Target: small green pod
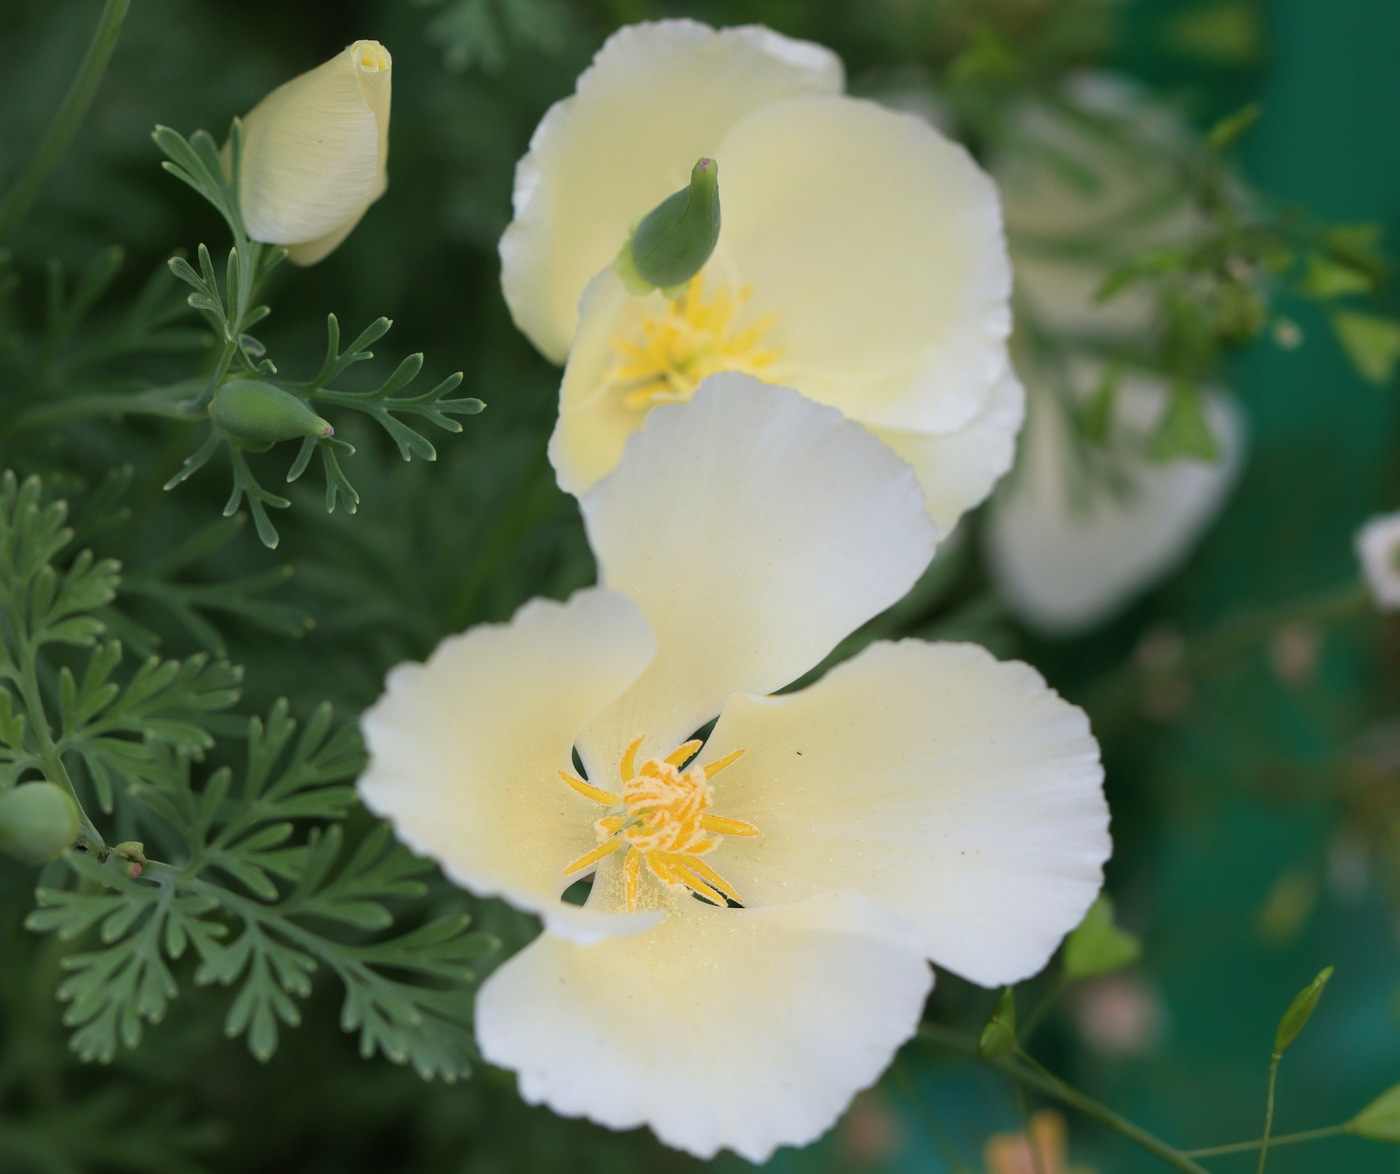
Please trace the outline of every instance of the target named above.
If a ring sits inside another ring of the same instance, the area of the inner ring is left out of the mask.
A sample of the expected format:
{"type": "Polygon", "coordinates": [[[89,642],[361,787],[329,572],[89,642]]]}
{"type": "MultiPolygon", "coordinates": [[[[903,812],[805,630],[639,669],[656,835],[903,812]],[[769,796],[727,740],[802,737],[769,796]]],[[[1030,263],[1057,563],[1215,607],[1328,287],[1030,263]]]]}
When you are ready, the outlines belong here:
{"type": "Polygon", "coordinates": [[[717,162],[702,157],[693,167],[689,186],[668,197],[641,220],[619,259],[619,270],[630,268],[646,287],[658,287],[664,290],[682,287],[704,267],[717,243],[721,226],[721,216],[717,162]]]}
{"type": "Polygon", "coordinates": [[[310,436],[329,437],[335,431],[329,423],[317,415],[304,400],[273,385],[250,379],[236,379],[225,384],[214,394],[209,414],[223,430],[239,440],[255,444],[264,444],[310,436]]]}
{"type": "Polygon", "coordinates": [[[0,851],[31,865],[40,865],[56,858],[75,843],[79,827],[79,813],[73,798],[57,785],[45,781],[25,783],[0,796],[0,851]]]}

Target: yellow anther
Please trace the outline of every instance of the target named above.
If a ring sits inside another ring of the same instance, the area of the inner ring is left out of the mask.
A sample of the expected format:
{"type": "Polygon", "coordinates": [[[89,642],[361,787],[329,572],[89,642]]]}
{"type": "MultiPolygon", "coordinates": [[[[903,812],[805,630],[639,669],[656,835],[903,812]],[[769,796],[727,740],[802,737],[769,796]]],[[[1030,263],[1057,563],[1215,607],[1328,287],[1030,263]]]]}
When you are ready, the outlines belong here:
{"type": "Polygon", "coordinates": [[[611,854],[623,845],[623,840],[613,839],[605,842],[579,858],[563,870],[565,875],[571,875],[581,871],[597,863],[611,854]]]}
{"type": "Polygon", "coordinates": [[[636,758],[645,737],[641,735],[627,747],[620,759],[621,793],[607,791],[563,770],[557,773],[575,791],[613,809],[593,823],[601,843],[566,867],[565,876],[583,872],[626,846],[623,864],[624,894],[628,910],[639,907],[642,867],[665,886],[681,886],[721,908],[741,900],[735,888],[700,858],[721,846],[723,835],[756,836],[759,830],[747,822],[707,814],[714,798],[709,779],[737,760],[744,750],[736,750],[710,764],[681,769],[701,747],[699,739],[686,742],[664,758],[650,758],[638,766],[636,758]]]}
{"type": "Polygon", "coordinates": [[[615,793],[596,787],[582,779],[562,770],[558,772],[561,779],[577,792],[594,801],[607,805],[614,805],[620,802],[620,797],[615,793]]]}
{"type": "Polygon", "coordinates": [[[709,831],[717,832],[721,834],[745,837],[755,836],[759,834],[758,829],[745,821],[705,814],[700,818],[701,827],[709,831]]]}
{"type": "Polygon", "coordinates": [[[612,343],[619,357],[608,379],[623,395],[623,402],[632,409],[646,410],[662,402],[684,402],[706,376],[723,371],[739,371],[762,378],[781,356],[781,348],[765,347],[761,342],[777,321],[771,314],[739,329],[735,322],[751,291],[747,287],[735,293],[725,286],[706,299],[701,275],[696,275],[680,296],[667,303],[663,311],[640,322],[639,337],[617,336],[612,343]]]}
{"type": "Polygon", "coordinates": [[[664,759],[665,763],[674,766],[679,767],[697,752],[703,743],[697,739],[684,743],[664,759]]]}
{"type": "Polygon", "coordinates": [[[707,779],[711,779],[716,775],[739,759],[744,753],[744,749],[738,749],[710,763],[704,767],[704,772],[707,779]]]}

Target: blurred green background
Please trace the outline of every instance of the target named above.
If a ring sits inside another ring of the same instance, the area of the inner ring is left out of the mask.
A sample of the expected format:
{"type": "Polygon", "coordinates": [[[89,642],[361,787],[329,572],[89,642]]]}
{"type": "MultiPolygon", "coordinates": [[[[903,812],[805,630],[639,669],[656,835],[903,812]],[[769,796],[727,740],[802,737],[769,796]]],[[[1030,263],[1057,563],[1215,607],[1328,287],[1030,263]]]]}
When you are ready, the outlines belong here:
{"type": "MultiPolygon", "coordinates": [[[[345,245],[321,266],[275,277],[264,338],[285,363],[317,364],[327,310],[353,330],[382,313],[396,321],[381,355],[425,351],[430,376],[459,369],[489,410],[440,443],[436,465],[402,465],[377,436],[353,434],[363,506],[355,518],[320,516],[316,489],[299,487],[276,553],[244,534],[204,569],[210,579],[290,564],[297,572],[285,596],[315,616],[316,629],[297,641],[231,622],[230,655],[248,667],[248,709],[287,694],[303,709],[325,698],[352,714],[376,697],[384,669],[474,622],[502,619],[533,594],[563,595],[593,578],[573,504],[554,488],[544,455],[558,376],[514,330],[498,292],[495,243],[508,218],[512,170],[536,122],[617,24],[662,15],[762,24],[830,44],[846,58],[855,92],[877,92],[910,72],[932,78],[948,52],[936,35],[959,6],[914,0],[650,0],[369,2],[136,0],[97,104],[13,246],[20,269],[37,272],[51,255],[77,267],[96,248],[119,241],[127,250],[126,289],[180,248],[225,240],[212,212],[159,169],[151,126],[221,130],[273,86],[364,36],[383,40],[395,57],[390,190],[345,245]]],[[[1400,504],[1396,389],[1364,383],[1345,362],[1313,306],[1287,306],[1305,336],[1297,351],[1261,342],[1235,357],[1228,376],[1250,415],[1251,457],[1230,504],[1186,567],[1105,630],[1074,643],[1040,643],[997,621],[985,635],[1002,652],[1027,657],[1091,714],[1104,745],[1118,851],[1108,873],[1123,923],[1143,937],[1146,956],[1128,980],[1075,995],[1048,1021],[1038,1054],[1058,1073],[1184,1148],[1257,1136],[1273,1029],[1288,1000],[1325,964],[1337,969],[1320,1009],[1281,1068],[1275,1129],[1285,1132],[1340,1122],[1400,1076],[1400,701],[1397,626],[1370,614],[1302,632],[1320,646],[1307,673],[1279,671],[1279,634],[1229,647],[1166,701],[1113,686],[1148,636],[1187,639],[1355,578],[1352,533],[1368,515],[1400,504]],[[1117,1009],[1158,1024],[1123,1055],[1085,1041],[1084,1018],[1117,1009]]],[[[52,994],[55,957],[17,928],[27,908],[23,869],[0,861],[0,1137],[51,1137],[33,1169],[449,1174],[544,1170],[671,1170],[698,1166],[639,1133],[621,1136],[520,1105],[510,1076],[482,1069],[464,1086],[429,1085],[381,1060],[362,1062],[337,1027],[335,993],[325,991],[266,1067],[221,1038],[219,996],[188,988],[168,1020],[109,1069],[84,1068],[67,1056],[52,994]]],[[[1400,9],[1394,0],[1140,0],[1120,6],[1098,58],[1183,101],[1200,127],[1256,98],[1264,115],[1239,148],[1244,175],[1264,192],[1331,220],[1380,222],[1390,245],[1400,237],[1400,9]]],[[[982,1140],[1021,1121],[1014,1090],[980,1068],[914,1044],[831,1138],[771,1163],[779,1171],[930,1171],[980,1169],[982,1140]]],[[[158,491],[188,445],[160,425],[55,434],[50,452],[19,452],[0,437],[0,458],[74,472],[131,461],[143,512],[108,543],[134,569],[221,506],[225,482],[207,474],[173,496],[158,491]]],[[[19,166],[80,57],[99,6],[75,0],[5,0],[6,90],[0,105],[0,177],[19,166]]],[[[1273,1174],[1397,1170],[1396,1150],[1346,1137],[1270,1153],[1273,1174]]],[[[1165,1168],[1105,1131],[1071,1118],[1072,1153],[1102,1174],[1165,1168]]],[[[930,1008],[933,1017],[977,1025],[993,996],[945,978],[930,1008]]],[[[488,903],[478,922],[516,944],[531,932],[527,921],[488,903]]],[[[1209,1160],[1221,1172],[1254,1170],[1253,1154],[1209,1160]]],[[[1054,6],[1006,0],[990,12],[1054,6]]]]}

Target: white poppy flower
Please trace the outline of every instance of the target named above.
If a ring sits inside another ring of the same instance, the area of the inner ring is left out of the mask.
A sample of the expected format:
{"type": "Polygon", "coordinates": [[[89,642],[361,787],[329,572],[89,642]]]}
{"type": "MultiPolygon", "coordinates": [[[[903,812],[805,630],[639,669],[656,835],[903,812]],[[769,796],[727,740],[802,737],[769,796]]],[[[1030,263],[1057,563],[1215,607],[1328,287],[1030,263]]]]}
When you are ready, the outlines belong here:
{"type": "Polygon", "coordinates": [[[251,239],[286,247],[293,262],[305,266],[323,259],[348,236],[369,206],[385,192],[392,65],[388,51],[376,41],[361,39],[325,63],[274,89],[243,118],[243,144],[239,198],[245,226],[251,239]]]}
{"type": "Polygon", "coordinates": [[[1021,392],[1007,358],[1010,278],[996,188],[965,151],[920,119],[843,95],[841,62],[826,49],[755,27],[715,30],[688,20],[671,20],[625,28],[610,38],[578,82],[577,92],[547,112],[517,170],[514,219],[501,241],[504,293],[517,323],[548,358],[568,362],[550,454],[564,488],[580,493],[612,469],[652,406],[687,398],[706,374],[735,370],[800,390],[863,424],[914,462],[932,517],[946,530],[1008,469],[1021,416],[1021,392]],[[611,267],[636,218],[682,187],[700,156],[717,161],[723,223],[714,255],[681,296],[631,296],[611,267]]]}
{"type": "Polygon", "coordinates": [[[1093,626],[1119,609],[1182,561],[1218,510],[1239,469],[1244,448],[1242,419],[1231,401],[1219,394],[1206,395],[1206,417],[1223,455],[1215,462],[1183,458],[1163,463],[1150,456],[1151,436],[1169,400],[1170,386],[1164,379],[1136,372],[1122,376],[1115,394],[1111,428],[1105,444],[1099,447],[1080,435],[1070,413],[1080,409],[1104,377],[1101,364],[1079,359],[1068,366],[1062,396],[1047,384],[1032,392],[1017,465],[993,499],[986,534],[990,563],[1000,593],[1018,617],[1043,633],[1066,636],[1093,626]]]}
{"type": "Polygon", "coordinates": [[[1372,518],[1358,531],[1355,542],[1364,577],[1376,606],[1384,610],[1400,610],[1400,512],[1372,518]]]}
{"type": "Polygon", "coordinates": [[[989,511],[989,552],[999,590],[1019,619],[1048,634],[1070,636],[1106,619],[1182,561],[1217,512],[1240,471],[1244,419],[1224,394],[1209,393],[1207,417],[1223,457],[1218,461],[1178,460],[1160,464],[1148,455],[1150,435],[1169,403],[1169,382],[1143,373],[1123,378],[1114,402],[1115,419],[1103,449],[1078,437],[1069,413],[1080,411],[1101,382],[1104,367],[1087,356],[1091,347],[1119,346],[1148,329],[1157,313],[1151,297],[1133,287],[1100,304],[1094,294],[1111,269],[1146,250],[1185,246],[1199,238],[1206,224],[1175,176],[1169,149],[1186,141],[1190,131],[1169,110],[1149,104],[1130,84],[1108,75],[1086,74],[1069,79],[1067,96],[1073,105],[1131,131],[1114,138],[1045,104],[1029,104],[1014,118],[1020,150],[992,159],[992,169],[1002,190],[1016,281],[1017,314],[1030,339],[1019,364],[1027,385],[1027,419],[1016,469],[996,494],[989,511]],[[1048,335],[1063,348],[1059,364],[1039,358],[1036,337],[1048,335]]]}
{"type": "Polygon", "coordinates": [[[358,786],[366,803],[458,883],[542,916],[546,932],[491,974],[477,998],[477,1034],[485,1058],[518,1072],[522,1097],[618,1129],[648,1124],[665,1143],[708,1157],[725,1146],[753,1161],[819,1136],[916,1030],[934,962],[984,985],[1016,981],[1036,972],[1093,901],[1110,848],[1098,750],[1083,713],[1054,694],[1034,670],[965,644],[877,643],[801,692],[771,695],[818,662],[845,635],[904,595],[929,560],[935,534],[910,467],[841,413],[740,373],[713,375],[687,404],[661,406],[630,441],[619,467],[579,501],[603,583],[562,603],[532,601],[506,625],[480,627],[443,642],[424,665],[400,665],[363,723],[371,760],[358,786]],[[595,873],[582,908],[561,900],[566,887],[595,873]],[[689,740],[719,714],[708,741],[689,740]]]}

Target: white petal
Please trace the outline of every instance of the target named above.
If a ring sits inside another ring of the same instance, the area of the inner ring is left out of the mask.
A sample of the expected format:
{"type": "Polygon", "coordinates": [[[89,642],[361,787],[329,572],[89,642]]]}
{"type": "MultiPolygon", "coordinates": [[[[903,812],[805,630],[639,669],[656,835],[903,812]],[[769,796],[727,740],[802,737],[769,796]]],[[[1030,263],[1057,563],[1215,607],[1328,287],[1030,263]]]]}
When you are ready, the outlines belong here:
{"type": "Polygon", "coordinates": [[[1006,369],[1011,277],[995,185],[963,149],[915,116],[842,96],[810,96],[771,104],[735,124],[717,150],[725,221],[712,267],[734,287],[750,287],[753,313],[776,316],[766,341],[783,349],[770,377],[871,426],[946,433],[965,426],[985,407],[994,382],[1006,369]]]}
{"type": "Polygon", "coordinates": [[[903,596],[930,560],[935,533],[911,469],[886,446],[834,410],[747,376],[730,373],[706,379],[690,403],[655,408],[643,430],[633,436],[618,469],[581,499],[581,509],[603,583],[638,603],[657,636],[658,655],[635,685],[591,726],[579,744],[587,767],[612,778],[621,748],[645,733],[644,754],[667,753],[717,713],[730,691],[771,692],[813,666],[846,634],[903,596]]]}
{"type": "Polygon", "coordinates": [[[572,770],[571,752],[576,732],[634,680],[654,653],[654,638],[634,604],[614,592],[598,588],[578,592],[565,604],[538,599],[523,606],[508,624],[478,627],[442,642],[425,664],[401,664],[388,675],[385,694],[361,719],[371,759],[357,786],[366,806],[393,823],[397,836],[414,850],[436,860],[454,881],[483,896],[500,896],[520,908],[540,914],[555,931],[591,941],[604,934],[635,932],[656,922],[658,914],[616,915],[574,907],[558,899],[571,880],[562,870],[597,844],[592,824],[602,810],[567,786],[556,772],[572,770]]]}
{"type": "MultiPolygon", "coordinates": [[[[1020,462],[992,504],[987,533],[991,564],[1001,594],[1024,621],[1047,634],[1073,634],[1106,618],[1181,562],[1215,514],[1239,471],[1243,452],[1243,419],[1228,400],[1214,394],[1206,398],[1207,417],[1224,455],[1217,463],[1187,459],[1163,463],[1151,460],[1147,453],[1148,439],[1166,405],[1170,387],[1164,380],[1137,374],[1123,378],[1114,400],[1114,428],[1107,453],[1078,444],[1053,389],[1032,387],[1020,462]]],[[[1082,394],[1090,393],[1101,377],[1096,366],[1075,365],[1070,372],[1082,394]]]]}
{"type": "Polygon", "coordinates": [[[265,97],[244,119],[240,198],[244,221],[251,239],[288,246],[320,242],[351,226],[384,190],[392,71],[387,52],[377,42],[360,41],[311,71],[294,78],[265,97]]]}
{"type": "Polygon", "coordinates": [[[1376,605],[1383,610],[1400,609],[1400,513],[1372,517],[1357,533],[1355,540],[1356,550],[1367,586],[1376,605]]]}
{"type": "Polygon", "coordinates": [[[872,1084],[916,1028],[933,978],[913,936],[885,911],[847,893],[765,910],[719,910],[693,901],[694,911],[670,917],[654,931],[583,947],[544,934],[492,974],[479,992],[476,1013],[478,1039],[485,1059],[518,1072],[521,1096],[568,1116],[583,1116],[618,1130],[647,1123],[663,1142],[707,1159],[726,1147],[755,1163],[765,1161],[779,1145],[806,1145],[830,1127],[857,1091],[872,1084]]]}
{"type": "Polygon", "coordinates": [[[518,326],[548,358],[563,363],[574,333],[579,299],[588,281],[615,258],[635,220],[685,184],[698,157],[713,156],[726,129],[750,111],[793,94],[839,92],[844,82],[840,60],[822,46],[788,39],[760,26],[716,30],[686,19],[627,26],[611,36],[579,79],[576,94],[552,106],[536,130],[515,174],[514,220],[500,242],[504,294],[518,326]]]}
{"type": "Polygon", "coordinates": [[[990,401],[980,414],[965,427],[950,433],[915,433],[874,429],[875,433],[913,466],[925,494],[927,509],[943,533],[950,533],[962,514],[986,498],[999,478],[1011,467],[1015,455],[1016,439],[1025,414],[1025,391],[1010,366],[993,387],[990,401]]]}
{"type": "Polygon", "coordinates": [[[749,907],[783,903],[834,887],[854,889],[894,911],[918,931],[930,960],[982,985],[1012,984],[1037,972],[1089,907],[1101,887],[1103,863],[1111,852],[1098,748],[1082,711],[1059,698],[1033,669],[1020,662],[998,662],[979,646],[908,641],[875,644],[802,692],[769,698],[731,697],[704,753],[709,761],[742,747],[744,755],[715,779],[715,813],[751,822],[761,833],[755,838],[730,837],[706,860],[734,886],[749,907]]]}

